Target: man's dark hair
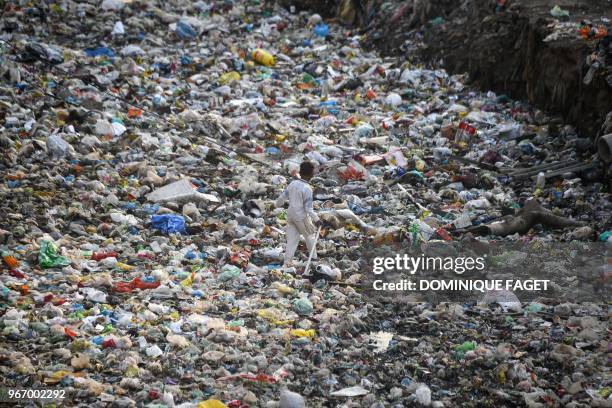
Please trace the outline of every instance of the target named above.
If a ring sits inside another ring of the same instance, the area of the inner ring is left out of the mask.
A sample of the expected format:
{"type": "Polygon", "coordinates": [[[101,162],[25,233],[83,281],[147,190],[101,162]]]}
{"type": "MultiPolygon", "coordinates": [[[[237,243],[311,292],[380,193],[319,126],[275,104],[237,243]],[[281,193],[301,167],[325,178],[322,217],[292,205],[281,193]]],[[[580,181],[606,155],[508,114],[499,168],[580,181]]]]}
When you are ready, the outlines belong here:
{"type": "Polygon", "coordinates": [[[303,177],[312,177],[314,174],[314,168],[315,168],[313,163],[309,161],[305,161],[300,164],[300,176],[303,177]]]}

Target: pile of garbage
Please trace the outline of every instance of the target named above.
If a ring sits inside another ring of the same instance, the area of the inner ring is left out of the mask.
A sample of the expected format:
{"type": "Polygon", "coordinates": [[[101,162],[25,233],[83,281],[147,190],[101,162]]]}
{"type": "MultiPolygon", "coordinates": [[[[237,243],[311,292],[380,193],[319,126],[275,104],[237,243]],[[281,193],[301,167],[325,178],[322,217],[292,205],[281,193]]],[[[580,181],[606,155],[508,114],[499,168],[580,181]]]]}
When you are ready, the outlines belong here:
{"type": "Polygon", "coordinates": [[[602,178],[606,167],[593,152],[590,140],[577,137],[574,129],[521,102],[464,86],[465,77],[364,51],[358,35],[314,15],[257,1],[151,2],[134,0],[66,1],[34,5],[20,0],[6,3],[0,29],[0,150],[1,265],[0,270],[0,373],[4,387],[51,387],[66,390],[65,404],[189,407],[287,407],[324,406],[327,400],[342,406],[444,406],[527,405],[608,406],[612,388],[606,372],[608,307],[605,303],[531,302],[509,310],[502,302],[432,304],[423,302],[395,304],[369,298],[359,291],[362,246],[460,240],[554,242],[612,242],[610,196],[602,178]],[[305,159],[315,162],[314,205],[323,223],[314,278],[302,276],[307,253],[291,268],[282,267],[286,210],[272,205],[305,159]]]}
{"type": "Polygon", "coordinates": [[[410,1],[342,0],[330,1],[338,7],[329,6],[326,1],[302,1],[294,0],[290,3],[306,3],[316,11],[323,13],[329,11],[343,23],[360,28],[365,42],[385,54],[418,59],[444,68],[452,73],[469,72],[470,83],[484,89],[507,94],[516,99],[527,99],[533,106],[562,116],[564,121],[575,125],[581,136],[595,138],[599,133],[602,124],[612,108],[612,54],[610,24],[612,9],[610,1],[588,0],[579,4],[540,0],[466,0],[459,3],[448,0],[429,1],[421,0],[410,1]]]}

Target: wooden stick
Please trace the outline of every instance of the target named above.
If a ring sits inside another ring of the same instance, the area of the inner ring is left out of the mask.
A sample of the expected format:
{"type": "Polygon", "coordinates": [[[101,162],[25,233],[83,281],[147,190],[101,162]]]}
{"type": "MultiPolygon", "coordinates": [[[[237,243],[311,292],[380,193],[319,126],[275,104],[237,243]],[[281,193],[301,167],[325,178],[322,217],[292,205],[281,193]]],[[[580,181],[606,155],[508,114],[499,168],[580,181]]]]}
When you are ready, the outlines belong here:
{"type": "Polygon", "coordinates": [[[317,232],[313,246],[310,252],[309,256],[304,272],[303,276],[308,276],[309,271],[312,258],[316,249],[316,244],[317,244],[321,229],[321,226],[319,226],[317,232]]]}

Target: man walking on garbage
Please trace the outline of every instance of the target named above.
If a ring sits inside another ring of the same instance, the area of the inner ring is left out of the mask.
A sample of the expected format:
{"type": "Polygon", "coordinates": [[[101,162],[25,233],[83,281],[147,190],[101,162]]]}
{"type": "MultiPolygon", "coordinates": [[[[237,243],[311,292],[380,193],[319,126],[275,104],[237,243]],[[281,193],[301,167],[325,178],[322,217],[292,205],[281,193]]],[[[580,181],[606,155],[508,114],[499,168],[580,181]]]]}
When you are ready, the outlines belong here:
{"type": "MultiPolygon", "coordinates": [[[[300,240],[300,236],[304,236],[309,253],[312,251],[316,243],[315,238],[316,229],[314,223],[319,223],[319,218],[313,210],[313,194],[312,189],[308,182],[312,177],[314,173],[314,164],[308,161],[303,161],[300,166],[299,177],[292,181],[278,198],[275,203],[277,207],[282,206],[288,199],[289,205],[287,217],[286,237],[287,241],[284,259],[284,266],[290,266],[292,260],[300,240]]],[[[317,259],[316,248],[312,257],[313,261],[317,259]]]]}

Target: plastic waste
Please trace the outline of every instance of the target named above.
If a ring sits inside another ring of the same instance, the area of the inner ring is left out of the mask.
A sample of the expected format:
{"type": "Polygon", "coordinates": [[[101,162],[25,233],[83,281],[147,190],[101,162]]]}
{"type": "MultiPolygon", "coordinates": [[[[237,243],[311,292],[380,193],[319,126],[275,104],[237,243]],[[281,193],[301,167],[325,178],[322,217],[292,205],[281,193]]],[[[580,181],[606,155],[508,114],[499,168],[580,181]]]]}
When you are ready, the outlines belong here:
{"type": "Polygon", "coordinates": [[[227,265],[224,265],[218,278],[220,282],[225,282],[230,281],[239,277],[241,273],[240,269],[236,266],[235,265],[231,265],[225,264],[227,265]]]}
{"type": "Polygon", "coordinates": [[[219,199],[213,195],[199,192],[195,186],[187,179],[183,179],[167,185],[153,191],[146,196],[147,200],[158,203],[161,203],[169,201],[180,203],[194,201],[219,202],[219,199]]]}
{"type": "Polygon", "coordinates": [[[70,145],[58,135],[52,135],[47,138],[47,149],[52,159],[60,159],[66,157],[70,149],[70,145]]]}
{"type": "Polygon", "coordinates": [[[361,386],[352,386],[354,387],[350,387],[344,388],[340,390],[332,392],[330,395],[336,397],[355,397],[364,395],[368,394],[369,391],[361,386]]]}
{"type": "Polygon", "coordinates": [[[310,315],[313,311],[313,306],[311,302],[307,299],[305,298],[298,298],[293,301],[293,307],[294,311],[300,315],[304,315],[305,316],[310,315]]]}
{"type": "Polygon", "coordinates": [[[179,215],[169,214],[164,214],[160,215],[151,215],[151,223],[152,227],[159,230],[163,233],[167,234],[174,233],[185,233],[185,221],[183,217],[179,215]]]}
{"type": "Polygon", "coordinates": [[[272,54],[264,50],[257,48],[251,54],[251,58],[256,62],[261,65],[268,66],[274,66],[275,64],[275,59],[272,54]]]}
{"type": "Polygon", "coordinates": [[[219,400],[215,399],[207,399],[206,401],[200,402],[197,404],[197,408],[227,408],[227,405],[226,405],[219,400]]]}
{"type": "Polygon", "coordinates": [[[326,24],[322,23],[318,23],[320,24],[315,25],[313,29],[313,32],[316,36],[325,38],[329,33],[329,28],[326,24]]]}
{"type": "Polygon", "coordinates": [[[431,404],[431,392],[430,388],[426,385],[421,385],[416,389],[415,393],[416,399],[418,403],[424,406],[430,406],[431,404]]]}
{"type": "Polygon", "coordinates": [[[93,48],[88,48],[84,50],[85,54],[89,57],[94,57],[105,56],[111,58],[115,56],[114,52],[109,48],[105,47],[97,47],[93,48]]]}
{"type": "Polygon", "coordinates": [[[52,242],[47,240],[43,240],[40,245],[40,248],[38,257],[39,265],[43,268],[52,268],[69,265],[70,263],[67,258],[57,254],[56,248],[52,242]]]}
{"type": "MultiPolygon", "coordinates": [[[[67,390],[63,405],[247,407],[357,405],[372,407],[486,405],[555,405],[604,406],[610,393],[604,379],[607,303],[602,299],[607,275],[598,258],[582,256],[587,247],[605,247],[612,239],[606,223],[610,210],[605,165],[592,157],[595,142],[602,162],[608,157],[607,126],[593,127],[594,142],[583,136],[586,121],[579,129],[522,101],[474,87],[466,78],[420,60],[417,50],[433,31],[449,33],[451,47],[462,8],[436,4],[426,12],[428,2],[337,2],[328,22],[296,3],[251,1],[145,2],[127,1],[65,2],[10,2],[2,11],[0,51],[0,175],[0,250],[3,259],[0,268],[0,368],[5,389],[36,383],[67,390]],[[404,291],[368,292],[373,255],[462,256],[465,248],[486,260],[484,272],[424,271],[403,278],[524,280],[532,255],[504,248],[525,246],[549,258],[534,263],[551,282],[548,293],[514,289],[516,293],[404,291]],[[288,219],[287,208],[272,205],[307,159],[314,163],[313,208],[321,220],[317,259],[303,276],[308,250],[300,241],[292,267],[283,266],[288,219]],[[532,196],[538,196],[540,215],[584,221],[586,225],[559,229],[540,223],[506,236],[488,235],[493,225],[518,218],[532,196]],[[382,43],[408,58],[379,54],[382,43]],[[581,268],[564,268],[566,258],[580,260],[581,268]],[[474,392],[474,380],[494,393],[474,392]],[[574,163],[585,170],[568,173],[574,163]],[[539,171],[549,178],[539,184],[539,171]]],[[[606,61],[598,56],[606,21],[572,23],[540,18],[560,50],[578,44],[585,50],[591,79],[606,81],[606,61]]],[[[532,8],[499,5],[497,14],[485,9],[485,30],[532,8]]],[[[571,97],[562,87],[552,93],[571,97]]],[[[479,15],[478,3],[468,8],[479,15]]],[[[317,2],[301,2],[314,9],[317,2]]]]}
{"type": "Polygon", "coordinates": [[[122,22],[121,21],[117,21],[114,25],[111,34],[115,36],[121,36],[125,34],[125,28],[122,22]]]}
{"type": "Polygon", "coordinates": [[[198,34],[195,30],[190,24],[186,22],[181,20],[176,23],[176,31],[175,31],[178,37],[182,39],[191,39],[195,38],[198,34]]]}
{"type": "Polygon", "coordinates": [[[544,188],[546,181],[545,175],[543,172],[539,172],[537,175],[536,180],[536,188],[542,189],[543,188],[544,188]]]}
{"type": "Polygon", "coordinates": [[[282,389],[280,395],[279,408],[305,408],[306,406],[304,398],[300,394],[290,391],[286,389],[282,389]]]}
{"type": "Polygon", "coordinates": [[[218,81],[220,85],[224,85],[228,83],[236,81],[240,81],[240,77],[241,78],[239,73],[235,71],[231,71],[220,76],[218,81]]]}
{"type": "Polygon", "coordinates": [[[402,99],[400,95],[396,93],[390,93],[385,99],[385,104],[392,107],[396,107],[402,104],[402,99]]]}
{"type": "Polygon", "coordinates": [[[340,270],[337,268],[331,268],[330,266],[326,265],[317,265],[316,270],[317,273],[326,276],[332,280],[337,280],[335,281],[341,280],[342,275],[340,270]]]}
{"type": "Polygon", "coordinates": [[[556,5],[550,10],[550,14],[554,17],[560,19],[569,18],[570,16],[569,12],[568,10],[560,9],[562,8],[558,6],[560,5],[556,5]]]}
{"type": "Polygon", "coordinates": [[[19,263],[17,259],[12,255],[6,251],[2,251],[1,255],[4,262],[6,266],[12,269],[19,267],[19,263]]]}

